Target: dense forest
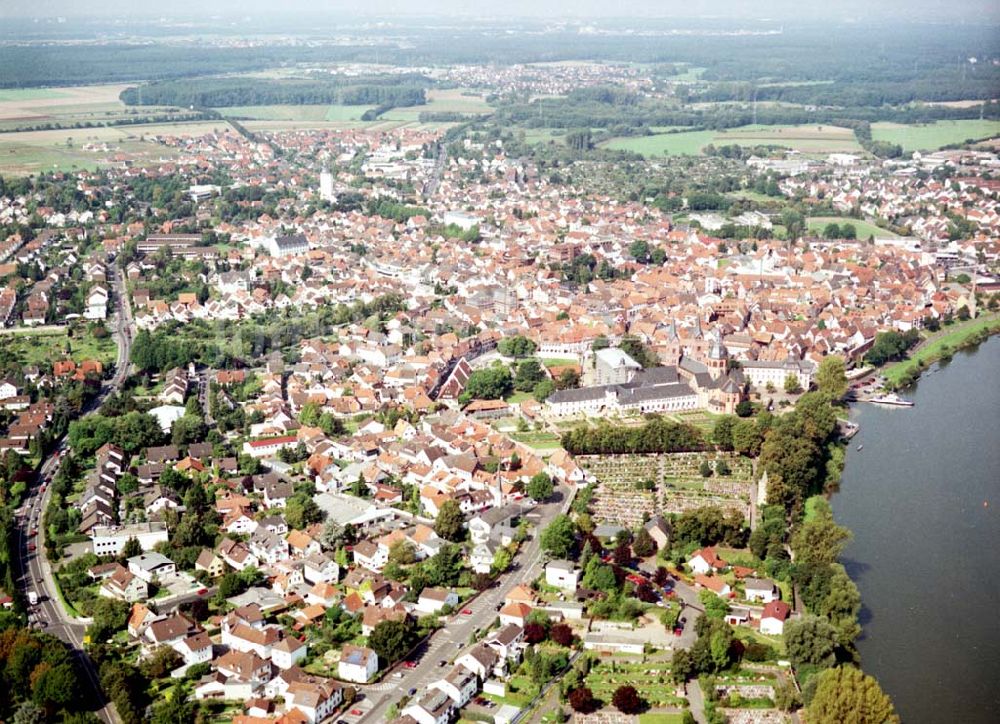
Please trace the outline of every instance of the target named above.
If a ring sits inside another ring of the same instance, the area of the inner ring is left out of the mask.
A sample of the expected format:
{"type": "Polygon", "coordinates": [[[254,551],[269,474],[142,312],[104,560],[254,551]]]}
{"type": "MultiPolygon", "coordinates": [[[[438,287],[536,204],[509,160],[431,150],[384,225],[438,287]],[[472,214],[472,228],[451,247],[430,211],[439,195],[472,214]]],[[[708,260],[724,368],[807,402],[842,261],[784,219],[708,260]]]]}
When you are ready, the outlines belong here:
{"type": "Polygon", "coordinates": [[[323,104],[411,106],[425,104],[425,87],[430,83],[427,79],[415,74],[402,76],[377,76],[319,80],[236,78],[204,78],[156,82],[126,89],[121,94],[122,101],[129,105],[162,105],[205,108],[253,105],[302,105],[323,104]]]}
{"type": "Polygon", "coordinates": [[[751,104],[720,105],[707,109],[695,108],[657,99],[636,99],[626,96],[614,97],[608,102],[594,99],[593,94],[581,95],[575,93],[563,98],[546,98],[527,103],[516,103],[498,109],[497,119],[501,126],[519,125],[529,127],[606,129],[613,135],[640,135],[651,132],[650,127],[675,126],[708,129],[731,128],[756,123],[765,125],[817,123],[847,125],[846,121],[889,121],[901,123],[923,123],[946,119],[979,118],[981,114],[989,118],[1000,118],[1000,105],[990,102],[984,109],[921,105],[898,107],[877,105],[871,106],[829,107],[759,106],[755,111],[751,104]]]}
{"type": "Polygon", "coordinates": [[[202,47],[181,43],[83,45],[43,42],[0,46],[1,87],[12,87],[167,79],[253,71],[299,63],[372,62],[411,65],[462,63],[518,63],[579,59],[674,64],[683,63],[704,69],[701,80],[785,84],[767,92],[784,101],[816,90],[804,85],[798,91],[788,83],[831,81],[857,88],[872,84],[871,97],[940,100],[982,97],[982,86],[996,81],[991,61],[997,56],[995,28],[986,24],[951,29],[937,25],[875,24],[786,26],[779,34],[773,24],[760,27],[768,34],[686,35],[657,35],[649,22],[642,28],[655,34],[583,35],[574,31],[545,31],[543,43],[536,32],[486,32],[472,25],[462,30],[413,24],[390,38],[373,29],[367,43],[360,29],[357,44],[235,47],[202,47]],[[913,93],[923,83],[928,87],[925,92],[913,93]],[[904,90],[881,88],[885,83],[904,90]],[[974,65],[966,61],[973,56],[979,60],[974,65]]]}

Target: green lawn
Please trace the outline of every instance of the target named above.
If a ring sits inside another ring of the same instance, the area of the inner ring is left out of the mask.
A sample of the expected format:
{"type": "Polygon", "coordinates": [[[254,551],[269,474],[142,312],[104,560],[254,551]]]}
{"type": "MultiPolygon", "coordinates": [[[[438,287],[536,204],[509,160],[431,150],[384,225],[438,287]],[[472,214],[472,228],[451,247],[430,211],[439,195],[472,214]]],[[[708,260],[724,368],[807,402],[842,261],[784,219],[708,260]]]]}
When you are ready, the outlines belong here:
{"type": "Polygon", "coordinates": [[[565,129],[533,128],[524,131],[524,141],[529,144],[546,143],[553,141],[562,144],[565,134],[565,129]]]}
{"type": "Polygon", "coordinates": [[[37,89],[6,89],[0,90],[0,102],[11,101],[23,101],[49,99],[66,97],[69,95],[52,89],[39,88],[37,89]]]}
{"type": "Polygon", "coordinates": [[[98,340],[83,329],[74,331],[74,338],[68,338],[65,331],[5,335],[2,339],[4,346],[15,354],[24,365],[38,365],[42,363],[64,358],[67,341],[70,348],[69,357],[78,362],[88,359],[98,359],[105,365],[115,361],[117,354],[116,346],[112,335],[98,340]]]}
{"type": "Polygon", "coordinates": [[[613,138],[604,145],[609,148],[633,151],[647,157],[670,155],[697,155],[710,143],[718,146],[729,145],[754,146],[761,145],[771,145],[789,148],[805,153],[861,152],[861,148],[851,129],[830,125],[750,125],[718,131],[691,131],[672,133],[660,133],[648,136],[613,138]]]}
{"type": "Polygon", "coordinates": [[[891,365],[883,370],[883,376],[893,385],[898,384],[901,378],[909,371],[922,362],[927,365],[940,358],[946,346],[953,352],[970,337],[982,330],[988,330],[991,334],[1000,331],[1000,316],[996,313],[987,313],[965,323],[957,323],[944,329],[932,337],[929,342],[920,347],[909,359],[891,365]]]}
{"type": "Polygon", "coordinates": [[[571,359],[559,358],[541,358],[540,360],[543,366],[550,368],[578,365],[580,363],[571,359]]]}
{"type": "Polygon", "coordinates": [[[945,120],[932,123],[907,125],[891,123],[872,123],[872,136],[874,140],[900,144],[906,152],[921,150],[936,150],[946,145],[961,143],[970,139],[977,140],[1000,135],[1000,121],[980,120],[945,120]]]}
{"type": "Polygon", "coordinates": [[[662,713],[649,712],[639,715],[638,724],[681,724],[684,720],[683,714],[679,713],[662,713]]]}
{"type": "Polygon", "coordinates": [[[561,438],[553,433],[545,432],[527,432],[525,433],[512,433],[510,436],[516,441],[522,443],[538,450],[543,450],[554,451],[561,447],[561,438]]]}
{"type": "Polygon", "coordinates": [[[839,225],[847,224],[851,224],[855,227],[858,239],[867,239],[871,236],[878,238],[898,238],[898,235],[892,232],[881,228],[864,220],[850,218],[832,217],[810,217],[807,221],[808,227],[810,231],[821,233],[824,227],[829,223],[835,223],[839,225]]]}
{"type": "Polygon", "coordinates": [[[700,153],[702,148],[712,142],[716,135],[714,131],[691,131],[679,133],[668,133],[645,136],[613,138],[604,145],[610,149],[631,151],[647,157],[685,155],[696,155],[700,153]]]}

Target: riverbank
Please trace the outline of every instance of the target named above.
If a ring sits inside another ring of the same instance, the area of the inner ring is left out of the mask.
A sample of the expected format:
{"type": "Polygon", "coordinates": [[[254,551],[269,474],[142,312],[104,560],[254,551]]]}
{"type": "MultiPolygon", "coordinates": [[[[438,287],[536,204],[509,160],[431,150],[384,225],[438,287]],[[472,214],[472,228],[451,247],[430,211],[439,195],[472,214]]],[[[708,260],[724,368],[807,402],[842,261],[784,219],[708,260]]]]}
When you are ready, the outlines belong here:
{"type": "Polygon", "coordinates": [[[1000,314],[992,312],[962,323],[957,323],[933,334],[917,346],[910,357],[905,360],[889,365],[880,372],[887,382],[887,387],[894,389],[911,385],[929,365],[943,358],[952,356],[958,350],[981,343],[991,335],[1000,333],[1000,314]]]}

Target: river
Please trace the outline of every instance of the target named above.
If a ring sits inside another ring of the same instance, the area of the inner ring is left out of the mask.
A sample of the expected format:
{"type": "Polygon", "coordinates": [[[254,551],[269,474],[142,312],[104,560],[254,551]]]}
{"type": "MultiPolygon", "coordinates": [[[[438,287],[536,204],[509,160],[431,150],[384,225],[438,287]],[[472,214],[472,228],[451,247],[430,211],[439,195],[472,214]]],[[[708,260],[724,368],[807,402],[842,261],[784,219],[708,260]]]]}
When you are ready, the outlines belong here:
{"type": "Polygon", "coordinates": [[[994,336],[973,352],[958,352],[950,363],[933,366],[905,396],[917,404],[912,408],[890,408],[869,404],[856,405],[851,416],[862,428],[850,445],[840,490],[831,500],[836,520],[855,534],[841,559],[861,592],[863,634],[858,643],[864,669],[878,678],[905,723],[960,722],[967,724],[998,721],[1000,703],[1000,339],[994,336]]]}

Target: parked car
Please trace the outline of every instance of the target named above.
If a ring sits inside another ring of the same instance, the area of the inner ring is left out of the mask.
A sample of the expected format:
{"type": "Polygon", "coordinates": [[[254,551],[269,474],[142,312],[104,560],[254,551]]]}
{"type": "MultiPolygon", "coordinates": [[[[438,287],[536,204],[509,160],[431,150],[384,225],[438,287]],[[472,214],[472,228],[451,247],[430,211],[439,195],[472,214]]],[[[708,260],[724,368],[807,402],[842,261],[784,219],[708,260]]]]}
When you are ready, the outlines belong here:
{"type": "Polygon", "coordinates": [[[473,614],[472,610],[468,608],[466,608],[461,611],[461,615],[469,616],[473,614]]]}

